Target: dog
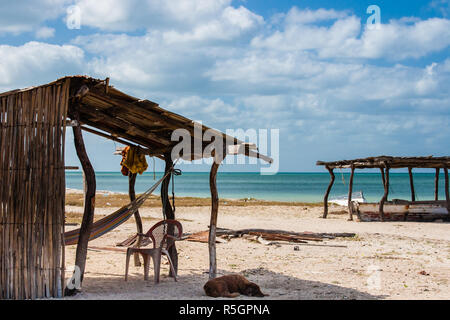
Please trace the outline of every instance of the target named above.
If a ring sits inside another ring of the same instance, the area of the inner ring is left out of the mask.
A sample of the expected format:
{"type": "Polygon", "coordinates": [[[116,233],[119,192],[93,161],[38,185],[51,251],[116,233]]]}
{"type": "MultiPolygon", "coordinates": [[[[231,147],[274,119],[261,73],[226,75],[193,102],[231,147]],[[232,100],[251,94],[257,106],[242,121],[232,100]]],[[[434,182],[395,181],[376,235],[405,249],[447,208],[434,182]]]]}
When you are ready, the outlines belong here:
{"type": "Polygon", "coordinates": [[[233,298],[238,296],[241,294],[249,296],[260,297],[269,296],[261,292],[260,287],[256,284],[247,280],[244,276],[233,274],[231,275],[227,275],[213,279],[209,280],[203,287],[206,295],[213,297],[222,297],[233,298]]]}

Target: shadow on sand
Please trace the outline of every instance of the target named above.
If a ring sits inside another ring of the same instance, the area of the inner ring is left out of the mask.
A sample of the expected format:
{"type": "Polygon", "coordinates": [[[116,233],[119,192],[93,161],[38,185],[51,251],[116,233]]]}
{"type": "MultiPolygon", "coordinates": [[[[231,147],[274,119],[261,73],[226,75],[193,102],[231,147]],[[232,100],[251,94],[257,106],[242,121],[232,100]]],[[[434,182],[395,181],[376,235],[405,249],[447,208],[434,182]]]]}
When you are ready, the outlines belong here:
{"type": "MultiPolygon", "coordinates": [[[[149,281],[143,281],[143,273],[133,272],[129,274],[129,280],[125,283],[123,274],[94,273],[90,272],[86,274],[81,293],[73,297],[67,297],[66,299],[170,299],[184,300],[215,299],[204,295],[203,286],[209,278],[207,273],[198,274],[198,270],[183,269],[191,274],[179,275],[177,283],[164,272],[161,275],[159,284],[155,284],[151,273],[149,281]]],[[[263,298],[255,298],[242,295],[234,299],[260,299],[303,300],[307,299],[348,300],[354,299],[364,300],[382,299],[386,296],[374,295],[354,289],[338,285],[315,281],[305,280],[275,272],[263,268],[242,270],[240,273],[260,286],[262,291],[270,296],[263,298]]],[[[218,276],[231,273],[231,272],[219,269],[218,276]]]]}

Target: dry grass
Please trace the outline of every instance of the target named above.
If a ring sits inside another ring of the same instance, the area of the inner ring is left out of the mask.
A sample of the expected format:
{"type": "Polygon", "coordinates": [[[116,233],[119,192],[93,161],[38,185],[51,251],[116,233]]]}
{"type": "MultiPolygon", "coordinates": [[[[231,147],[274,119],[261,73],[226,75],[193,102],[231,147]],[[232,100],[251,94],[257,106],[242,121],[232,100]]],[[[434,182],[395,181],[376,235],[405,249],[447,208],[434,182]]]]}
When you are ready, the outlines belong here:
{"type": "MultiPolygon", "coordinates": [[[[83,214],[82,212],[66,211],[65,214],[65,223],[68,224],[81,224],[82,220],[83,214]]],[[[152,217],[146,216],[141,216],[141,220],[144,222],[151,221],[156,222],[160,220],[160,219],[152,217]]],[[[99,220],[105,217],[107,215],[103,214],[96,214],[94,217],[94,222],[99,220]]],[[[193,220],[189,219],[179,218],[176,220],[187,222],[193,222],[193,220]]]]}
{"type": "MultiPolygon", "coordinates": [[[[268,201],[255,199],[249,198],[251,199],[238,199],[234,200],[226,199],[220,199],[219,202],[220,206],[267,206],[306,206],[311,207],[322,206],[321,203],[288,202],[268,201]]],[[[105,195],[101,194],[96,194],[96,207],[102,208],[109,207],[122,207],[130,202],[128,195],[124,194],[105,195]]],[[[180,197],[176,197],[175,202],[176,206],[184,207],[211,206],[211,198],[180,197]]],[[[66,205],[73,206],[83,206],[83,195],[81,194],[68,193],[66,196],[66,205]]],[[[150,196],[143,205],[143,207],[161,207],[161,201],[159,196],[150,196]]]]}

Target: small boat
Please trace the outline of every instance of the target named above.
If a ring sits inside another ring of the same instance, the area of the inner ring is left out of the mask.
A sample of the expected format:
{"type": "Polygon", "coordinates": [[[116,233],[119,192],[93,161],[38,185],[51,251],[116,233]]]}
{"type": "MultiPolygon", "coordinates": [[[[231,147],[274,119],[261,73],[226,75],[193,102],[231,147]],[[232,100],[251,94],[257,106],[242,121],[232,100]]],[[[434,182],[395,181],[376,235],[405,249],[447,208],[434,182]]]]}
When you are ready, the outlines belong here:
{"type": "MultiPolygon", "coordinates": [[[[411,201],[395,199],[391,201],[386,201],[384,204],[384,221],[422,221],[449,220],[449,212],[446,201],[411,201]]],[[[381,221],[381,217],[379,211],[380,203],[361,203],[352,201],[352,210],[357,216],[359,221],[381,221]]]]}
{"type": "MultiPolygon", "coordinates": [[[[342,195],[344,196],[339,196],[332,199],[328,200],[329,203],[334,203],[343,206],[347,206],[348,204],[348,195],[342,195]]],[[[360,191],[352,193],[352,201],[356,201],[360,203],[365,203],[367,202],[366,199],[365,199],[362,191],[360,191]]]]}

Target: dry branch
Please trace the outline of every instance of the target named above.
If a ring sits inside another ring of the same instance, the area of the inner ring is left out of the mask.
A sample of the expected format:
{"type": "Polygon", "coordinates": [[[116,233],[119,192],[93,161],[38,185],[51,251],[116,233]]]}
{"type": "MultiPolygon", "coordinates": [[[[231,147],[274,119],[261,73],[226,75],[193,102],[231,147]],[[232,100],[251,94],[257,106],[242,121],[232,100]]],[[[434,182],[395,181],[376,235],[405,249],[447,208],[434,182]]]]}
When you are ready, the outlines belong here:
{"type": "MultiPolygon", "coordinates": [[[[234,230],[221,228],[217,228],[216,235],[221,238],[228,239],[239,237],[250,236],[256,237],[256,239],[261,239],[257,242],[264,243],[260,240],[273,241],[284,241],[298,243],[307,243],[307,241],[313,241],[320,242],[326,239],[334,239],[338,237],[354,237],[355,233],[318,233],[306,232],[300,233],[281,230],[255,229],[248,229],[234,230]]],[[[189,241],[200,242],[207,243],[207,231],[202,231],[187,236],[186,240],[189,241]]]]}

